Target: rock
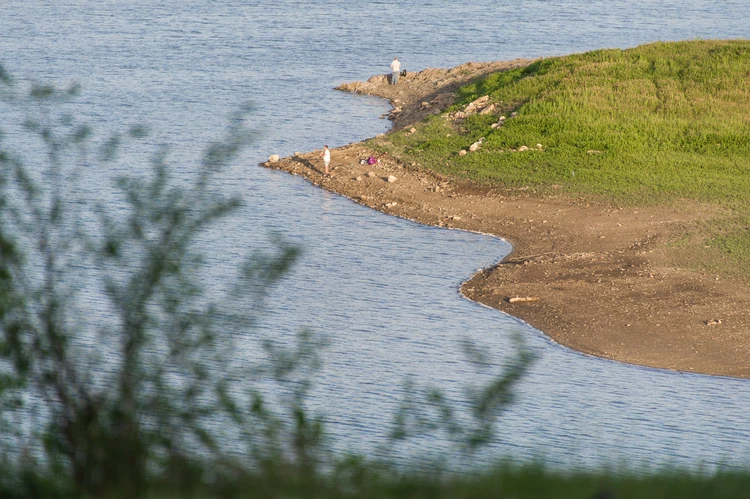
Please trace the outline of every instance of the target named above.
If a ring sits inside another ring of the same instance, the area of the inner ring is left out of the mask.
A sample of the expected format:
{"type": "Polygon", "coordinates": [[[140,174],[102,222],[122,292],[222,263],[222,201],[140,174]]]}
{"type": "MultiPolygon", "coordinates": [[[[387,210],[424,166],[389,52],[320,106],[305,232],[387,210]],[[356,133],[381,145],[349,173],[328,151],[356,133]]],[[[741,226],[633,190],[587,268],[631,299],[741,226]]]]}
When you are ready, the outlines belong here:
{"type": "Polygon", "coordinates": [[[416,128],[412,127],[412,129],[411,127],[409,131],[410,133],[414,133],[416,132],[416,128]]]}
{"type": "Polygon", "coordinates": [[[300,152],[294,152],[294,156],[297,157],[301,156],[303,154],[300,152]]]}
{"type": "Polygon", "coordinates": [[[369,173],[368,171],[366,175],[369,177],[374,177],[377,175],[374,172],[370,171],[369,173]]]}
{"type": "Polygon", "coordinates": [[[517,112],[512,112],[511,115],[511,117],[515,117],[517,116],[517,112]]]}
{"type": "Polygon", "coordinates": [[[421,109],[427,109],[431,107],[431,104],[428,102],[422,102],[420,106],[421,109]]]}
{"type": "Polygon", "coordinates": [[[588,149],[587,154],[591,155],[596,154],[600,154],[603,152],[599,150],[589,150],[588,149]]]}
{"type": "Polygon", "coordinates": [[[458,154],[463,157],[464,156],[466,156],[467,152],[466,150],[460,150],[458,154]]]}
{"type": "MultiPolygon", "coordinates": [[[[379,84],[388,82],[388,75],[375,75],[367,80],[368,83],[379,84]]],[[[343,88],[347,84],[343,84],[338,88],[343,88]]]]}
{"type": "Polygon", "coordinates": [[[508,302],[513,303],[519,303],[534,302],[539,300],[539,298],[538,297],[530,296],[524,297],[516,296],[514,297],[508,298],[508,302]]]}
{"type": "Polygon", "coordinates": [[[475,100],[468,104],[464,110],[465,113],[469,114],[475,112],[479,109],[485,108],[490,96],[485,95],[475,100]]]}
{"type": "Polygon", "coordinates": [[[479,113],[481,115],[489,114],[495,110],[495,104],[490,104],[490,105],[481,110],[479,113]]]}
{"type": "Polygon", "coordinates": [[[358,176],[356,177],[355,178],[356,181],[361,181],[362,179],[362,177],[360,176],[358,176]]]}
{"type": "Polygon", "coordinates": [[[391,175],[392,176],[388,176],[387,180],[389,183],[393,183],[397,181],[397,179],[396,177],[391,175]]]}
{"type": "Polygon", "coordinates": [[[536,148],[539,150],[542,150],[543,148],[542,144],[538,144],[540,143],[536,144],[536,148]]]}
{"type": "Polygon", "coordinates": [[[529,147],[523,145],[518,148],[518,152],[522,152],[530,150],[529,149],[529,147]]]}
{"type": "Polygon", "coordinates": [[[480,149],[481,145],[481,142],[478,141],[470,145],[469,150],[469,151],[474,152],[480,149]]]}
{"type": "Polygon", "coordinates": [[[274,163],[278,162],[280,158],[278,154],[271,154],[269,158],[269,162],[274,163]]]}
{"type": "Polygon", "coordinates": [[[497,123],[493,123],[491,126],[492,129],[494,129],[498,127],[500,125],[497,123]]]}

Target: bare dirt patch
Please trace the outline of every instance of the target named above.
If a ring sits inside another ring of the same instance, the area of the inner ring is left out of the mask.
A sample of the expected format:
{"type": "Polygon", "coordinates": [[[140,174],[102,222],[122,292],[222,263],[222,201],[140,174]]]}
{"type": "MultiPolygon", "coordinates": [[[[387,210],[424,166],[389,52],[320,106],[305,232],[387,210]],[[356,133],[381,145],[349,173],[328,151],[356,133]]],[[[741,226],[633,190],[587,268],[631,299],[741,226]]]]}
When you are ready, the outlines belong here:
{"type": "MultiPolygon", "coordinates": [[[[316,185],[348,197],[374,209],[427,224],[488,233],[510,240],[515,250],[504,261],[471,277],[461,288],[466,297],[523,319],[561,344],[589,354],[635,364],[675,370],[750,378],[750,287],[743,283],[676,266],[670,242],[680,237],[688,227],[715,214],[717,208],[691,203],[680,206],[653,208],[623,208],[583,203],[563,197],[541,197],[468,183],[403,164],[397,159],[385,155],[377,165],[362,165],[359,161],[375,153],[359,142],[332,150],[333,177],[324,177],[319,150],[263,165],[303,176],[316,185]],[[510,301],[515,297],[537,299],[510,301]]],[[[386,76],[376,76],[367,81],[342,85],[339,89],[387,98],[398,111],[390,115],[398,130],[450,105],[457,86],[485,73],[526,65],[528,60],[490,63],[468,63],[449,70],[431,69],[407,75],[397,86],[388,85],[386,76]]]]}

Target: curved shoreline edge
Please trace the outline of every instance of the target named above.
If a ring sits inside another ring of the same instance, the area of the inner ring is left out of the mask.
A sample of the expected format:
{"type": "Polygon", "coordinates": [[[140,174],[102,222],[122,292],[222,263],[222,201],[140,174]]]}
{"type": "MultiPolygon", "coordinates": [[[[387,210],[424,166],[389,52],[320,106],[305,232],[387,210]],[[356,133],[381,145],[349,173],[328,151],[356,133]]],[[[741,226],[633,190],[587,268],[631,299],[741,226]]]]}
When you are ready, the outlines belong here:
{"type": "Polygon", "coordinates": [[[512,244],[512,251],[500,263],[476,273],[461,285],[462,296],[521,319],[557,343],[583,353],[627,363],[664,369],[750,379],[750,288],[746,285],[674,265],[673,240],[707,214],[693,203],[671,207],[626,208],[588,204],[562,196],[538,197],[522,189],[511,190],[474,184],[439,174],[387,155],[376,165],[360,164],[360,160],[376,153],[371,146],[387,139],[387,135],[420,122],[427,115],[439,112],[452,104],[455,90],[462,84],[489,73],[528,65],[532,60],[521,60],[464,64],[451,69],[427,69],[401,79],[399,85],[390,85],[382,74],[366,81],[343,84],[337,89],[385,98],[394,106],[389,116],[394,125],[388,134],[331,150],[333,175],[325,178],[320,151],[299,154],[260,165],[302,176],[315,185],[382,212],[428,225],[468,230],[502,238],[512,244]]]}

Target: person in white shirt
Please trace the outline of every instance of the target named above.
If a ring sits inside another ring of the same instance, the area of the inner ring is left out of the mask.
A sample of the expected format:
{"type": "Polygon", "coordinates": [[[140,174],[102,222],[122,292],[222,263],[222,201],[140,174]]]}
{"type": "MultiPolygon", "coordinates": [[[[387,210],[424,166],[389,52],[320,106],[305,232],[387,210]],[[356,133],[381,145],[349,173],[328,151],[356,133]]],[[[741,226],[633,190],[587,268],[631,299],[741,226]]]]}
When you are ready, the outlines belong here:
{"type": "Polygon", "coordinates": [[[390,66],[392,71],[392,75],[391,82],[394,85],[398,83],[398,81],[400,70],[400,63],[398,59],[398,57],[395,57],[390,66]]]}
{"type": "Polygon", "coordinates": [[[324,145],[324,149],[321,155],[323,158],[323,160],[325,168],[325,175],[329,177],[330,151],[328,145],[324,145]]]}

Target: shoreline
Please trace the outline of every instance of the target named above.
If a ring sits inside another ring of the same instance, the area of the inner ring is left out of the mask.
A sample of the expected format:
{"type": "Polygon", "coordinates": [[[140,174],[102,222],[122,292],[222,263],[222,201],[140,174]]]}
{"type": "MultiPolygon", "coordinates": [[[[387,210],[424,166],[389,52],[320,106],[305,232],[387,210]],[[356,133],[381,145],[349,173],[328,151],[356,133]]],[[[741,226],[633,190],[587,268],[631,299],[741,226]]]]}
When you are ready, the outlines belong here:
{"type": "MultiPolygon", "coordinates": [[[[750,379],[750,288],[747,284],[677,266],[674,240],[717,210],[691,202],[668,207],[623,208],[589,203],[563,196],[537,196],[531,190],[479,185],[442,175],[387,155],[376,165],[362,165],[359,160],[375,154],[371,146],[386,137],[378,137],[331,150],[332,177],[324,177],[319,150],[261,164],[267,167],[302,176],[315,185],[382,212],[425,224],[485,233],[507,240],[514,248],[501,262],[466,279],[459,291],[467,298],[521,319],[556,342],[583,353],[627,363],[671,370],[750,379]]],[[[386,98],[394,108],[388,116],[394,122],[390,132],[401,130],[453,104],[453,92],[462,84],[485,74],[526,65],[533,61],[520,59],[512,61],[464,64],[451,69],[428,69],[402,77],[398,86],[389,85],[382,74],[366,81],[343,84],[337,89],[386,98]]]]}

